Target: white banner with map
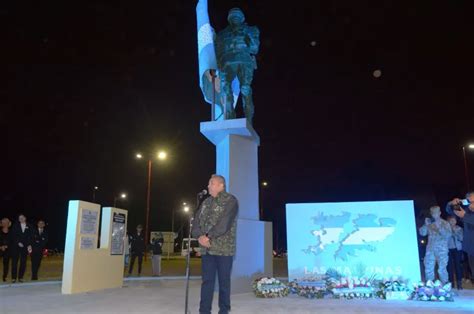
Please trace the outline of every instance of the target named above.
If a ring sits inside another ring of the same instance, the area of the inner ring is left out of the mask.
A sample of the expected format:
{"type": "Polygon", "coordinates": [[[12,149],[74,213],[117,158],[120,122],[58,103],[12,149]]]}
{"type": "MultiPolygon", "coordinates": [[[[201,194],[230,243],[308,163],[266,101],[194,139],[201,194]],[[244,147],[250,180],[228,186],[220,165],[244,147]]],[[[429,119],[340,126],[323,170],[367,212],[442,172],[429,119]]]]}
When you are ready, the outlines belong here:
{"type": "Polygon", "coordinates": [[[329,269],[333,269],[345,276],[360,277],[373,275],[382,278],[402,277],[415,281],[420,281],[420,269],[413,201],[383,201],[379,202],[323,203],[286,204],[288,251],[288,264],[289,280],[305,278],[326,273],[329,269]]]}

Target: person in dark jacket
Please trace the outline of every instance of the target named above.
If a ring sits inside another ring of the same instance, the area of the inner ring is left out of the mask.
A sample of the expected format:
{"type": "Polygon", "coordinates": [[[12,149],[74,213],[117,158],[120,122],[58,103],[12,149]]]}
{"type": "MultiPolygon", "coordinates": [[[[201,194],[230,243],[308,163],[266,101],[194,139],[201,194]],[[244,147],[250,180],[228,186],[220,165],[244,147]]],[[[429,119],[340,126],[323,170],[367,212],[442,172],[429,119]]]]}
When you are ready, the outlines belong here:
{"type": "Polygon", "coordinates": [[[458,290],[462,290],[462,267],[461,262],[462,256],[463,228],[457,225],[457,216],[449,216],[447,219],[451,227],[452,235],[448,240],[449,258],[447,269],[449,275],[449,279],[453,287],[455,282],[458,290]],[[456,282],[454,279],[454,273],[456,276],[456,282]]]}
{"type": "Polygon", "coordinates": [[[32,252],[31,254],[32,280],[38,280],[38,273],[43,255],[43,252],[46,246],[48,239],[48,232],[44,229],[45,225],[44,219],[37,222],[37,228],[34,228],[33,235],[32,252]]]}
{"type": "Polygon", "coordinates": [[[26,268],[26,264],[28,253],[32,253],[33,228],[27,224],[26,216],[21,213],[18,217],[18,223],[14,224],[11,231],[12,243],[11,247],[12,265],[12,283],[14,283],[18,280],[19,282],[23,282],[23,278],[26,268]],[[18,260],[19,262],[19,269],[18,266],[18,260]]]}
{"type": "Polygon", "coordinates": [[[131,255],[131,259],[129,269],[129,275],[133,274],[132,273],[135,260],[138,256],[138,275],[141,275],[143,257],[145,252],[145,243],[142,225],[138,225],[136,229],[136,233],[132,233],[130,236],[131,255]]]}
{"type": "Polygon", "coordinates": [[[0,226],[0,257],[2,257],[3,263],[3,282],[6,282],[8,274],[9,268],[9,263],[11,256],[10,257],[11,236],[10,229],[11,223],[8,218],[2,218],[0,226]]]}
{"type": "Polygon", "coordinates": [[[152,240],[152,243],[150,247],[152,252],[152,275],[155,276],[160,276],[161,274],[161,264],[162,252],[162,248],[164,241],[162,234],[160,233],[157,237],[152,240]]]}
{"type": "Polygon", "coordinates": [[[471,280],[473,280],[474,272],[474,191],[466,193],[466,200],[461,200],[457,198],[454,199],[447,204],[446,211],[449,215],[453,214],[460,218],[464,224],[463,229],[463,250],[467,253],[468,257],[468,261],[471,271],[471,280]]]}

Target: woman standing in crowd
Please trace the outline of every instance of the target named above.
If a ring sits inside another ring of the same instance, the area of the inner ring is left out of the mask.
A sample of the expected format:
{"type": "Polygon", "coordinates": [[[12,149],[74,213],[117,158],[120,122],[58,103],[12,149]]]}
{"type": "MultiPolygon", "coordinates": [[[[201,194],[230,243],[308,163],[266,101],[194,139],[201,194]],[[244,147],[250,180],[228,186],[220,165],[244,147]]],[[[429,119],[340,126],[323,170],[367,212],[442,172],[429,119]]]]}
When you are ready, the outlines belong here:
{"type": "Polygon", "coordinates": [[[6,282],[8,274],[9,268],[9,263],[11,256],[10,252],[11,240],[10,229],[11,221],[7,218],[2,218],[0,225],[1,230],[0,231],[0,256],[3,260],[3,282],[6,282]]]}

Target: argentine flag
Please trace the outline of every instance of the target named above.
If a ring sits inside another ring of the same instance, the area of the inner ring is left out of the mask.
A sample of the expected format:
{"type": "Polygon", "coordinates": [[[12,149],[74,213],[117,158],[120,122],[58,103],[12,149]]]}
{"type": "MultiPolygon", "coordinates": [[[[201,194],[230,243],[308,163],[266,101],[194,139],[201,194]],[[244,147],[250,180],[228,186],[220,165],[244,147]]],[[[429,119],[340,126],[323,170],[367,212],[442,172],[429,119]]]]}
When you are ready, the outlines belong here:
{"type": "MultiPolygon", "coordinates": [[[[220,88],[220,81],[214,42],[215,33],[210,23],[208,12],[208,0],[199,0],[196,7],[197,27],[199,76],[200,87],[203,93],[205,101],[212,105],[213,99],[213,92],[212,79],[210,74],[210,70],[216,70],[217,76],[215,82],[216,91],[215,100],[216,107],[215,110],[215,116],[216,120],[223,120],[224,116],[221,108],[225,101],[225,97],[220,88]]],[[[232,88],[234,96],[234,102],[233,106],[235,107],[240,91],[240,85],[238,80],[236,77],[232,83],[232,88]]]]}

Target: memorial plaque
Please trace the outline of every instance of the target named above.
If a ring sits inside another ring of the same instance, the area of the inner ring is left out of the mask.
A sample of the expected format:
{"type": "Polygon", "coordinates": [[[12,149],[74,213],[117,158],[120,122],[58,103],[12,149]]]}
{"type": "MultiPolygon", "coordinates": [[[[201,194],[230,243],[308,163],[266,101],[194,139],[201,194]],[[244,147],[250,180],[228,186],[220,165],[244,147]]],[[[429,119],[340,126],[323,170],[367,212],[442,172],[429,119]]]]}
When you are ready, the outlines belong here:
{"type": "Polygon", "coordinates": [[[98,215],[98,211],[92,210],[83,209],[81,215],[81,229],[80,233],[83,234],[90,234],[94,235],[97,234],[97,229],[98,215]]]}
{"type": "Polygon", "coordinates": [[[125,224],[125,215],[123,214],[117,213],[113,213],[112,233],[111,242],[111,255],[122,255],[124,251],[125,224]]]}
{"type": "Polygon", "coordinates": [[[80,248],[82,250],[90,250],[96,248],[96,242],[95,237],[81,237],[81,241],[80,248]]]}

